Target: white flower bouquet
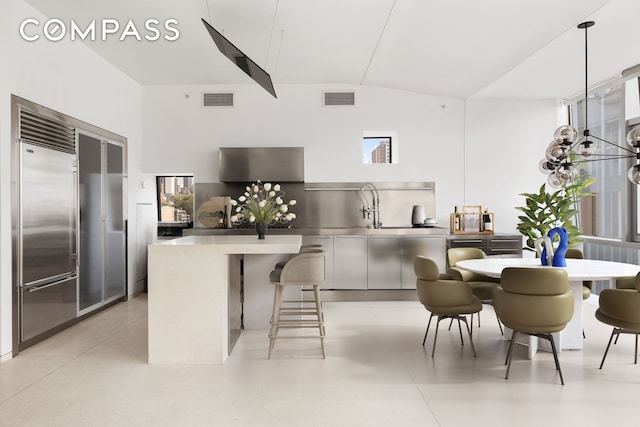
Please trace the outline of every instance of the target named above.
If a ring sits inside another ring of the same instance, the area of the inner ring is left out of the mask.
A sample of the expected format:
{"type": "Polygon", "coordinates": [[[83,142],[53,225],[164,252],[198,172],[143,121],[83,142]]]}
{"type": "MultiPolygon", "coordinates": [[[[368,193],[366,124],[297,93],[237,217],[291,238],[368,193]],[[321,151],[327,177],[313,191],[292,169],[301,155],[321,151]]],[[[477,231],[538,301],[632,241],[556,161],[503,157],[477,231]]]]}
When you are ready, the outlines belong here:
{"type": "Polygon", "coordinates": [[[280,184],[263,183],[258,181],[246,187],[246,191],[237,200],[231,199],[232,211],[232,215],[230,219],[234,223],[239,223],[247,221],[251,223],[262,224],[271,224],[288,222],[296,218],[295,213],[289,211],[289,207],[296,204],[296,200],[290,200],[287,204],[284,200],[285,193],[281,189],[280,184]]]}

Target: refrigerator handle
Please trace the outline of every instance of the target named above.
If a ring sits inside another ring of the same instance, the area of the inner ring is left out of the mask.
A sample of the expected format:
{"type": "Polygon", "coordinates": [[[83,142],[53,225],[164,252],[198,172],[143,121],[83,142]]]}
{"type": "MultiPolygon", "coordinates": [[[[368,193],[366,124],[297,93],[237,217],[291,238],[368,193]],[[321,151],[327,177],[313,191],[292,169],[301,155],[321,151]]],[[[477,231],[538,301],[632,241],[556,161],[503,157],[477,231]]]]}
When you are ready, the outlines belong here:
{"type": "Polygon", "coordinates": [[[35,286],[28,289],[28,292],[33,292],[63,283],[69,281],[69,280],[77,278],[78,277],[74,275],[74,276],[67,277],[61,280],[56,281],[54,282],[39,286],[35,286]]]}
{"type": "Polygon", "coordinates": [[[77,268],[79,264],[78,247],[78,228],[79,220],[78,222],[79,212],[79,186],[78,165],[76,160],[75,164],[72,170],[73,176],[73,189],[74,207],[71,242],[72,250],[69,259],[73,261],[73,265],[77,268]]]}

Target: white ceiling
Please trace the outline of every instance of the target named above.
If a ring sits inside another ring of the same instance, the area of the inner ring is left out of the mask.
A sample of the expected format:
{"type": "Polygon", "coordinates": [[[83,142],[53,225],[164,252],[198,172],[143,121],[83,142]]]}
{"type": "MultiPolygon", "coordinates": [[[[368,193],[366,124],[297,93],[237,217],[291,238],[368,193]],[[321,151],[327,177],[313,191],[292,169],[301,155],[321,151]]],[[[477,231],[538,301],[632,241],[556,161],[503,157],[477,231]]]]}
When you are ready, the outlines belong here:
{"type": "Polygon", "coordinates": [[[174,84],[253,84],[249,78],[218,51],[199,19],[204,18],[271,75],[277,93],[279,84],[371,85],[465,99],[472,97],[508,97],[561,98],[575,94],[584,88],[584,32],[575,28],[578,23],[590,19],[597,22],[589,31],[589,81],[594,84],[603,81],[640,62],[640,33],[637,29],[637,18],[640,14],[640,0],[285,0],[33,0],[25,0],[49,18],[59,18],[68,24],[72,19],[83,28],[93,19],[115,18],[124,26],[130,18],[144,35],[145,19],[177,19],[180,36],[177,41],[138,41],[131,37],[122,42],[114,35],[106,41],[84,41],[91,49],[143,85],[174,84]]]}

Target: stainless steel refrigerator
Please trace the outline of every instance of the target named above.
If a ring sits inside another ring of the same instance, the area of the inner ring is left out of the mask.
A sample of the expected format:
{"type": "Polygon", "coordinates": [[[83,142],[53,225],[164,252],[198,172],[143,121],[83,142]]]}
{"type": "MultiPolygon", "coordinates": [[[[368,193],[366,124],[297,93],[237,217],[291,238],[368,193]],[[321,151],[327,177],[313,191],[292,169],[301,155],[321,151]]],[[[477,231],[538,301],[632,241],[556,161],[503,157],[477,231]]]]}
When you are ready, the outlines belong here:
{"type": "Polygon", "coordinates": [[[78,215],[77,188],[77,165],[76,154],[24,142],[20,142],[20,168],[19,203],[20,226],[18,232],[19,243],[20,331],[20,341],[24,342],[75,318],[77,314],[77,219],[78,215]]]}

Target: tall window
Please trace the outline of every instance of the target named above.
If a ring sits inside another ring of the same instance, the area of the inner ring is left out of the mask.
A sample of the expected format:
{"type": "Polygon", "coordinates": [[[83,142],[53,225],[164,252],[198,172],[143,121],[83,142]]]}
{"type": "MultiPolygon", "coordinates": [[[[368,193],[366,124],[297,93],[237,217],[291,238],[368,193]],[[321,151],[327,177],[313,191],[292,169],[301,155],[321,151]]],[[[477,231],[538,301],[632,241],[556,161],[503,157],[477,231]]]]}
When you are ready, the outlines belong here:
{"type": "MultiPolygon", "coordinates": [[[[597,180],[587,191],[593,193],[593,197],[583,199],[581,212],[583,233],[594,236],[612,238],[622,238],[623,232],[624,192],[626,188],[626,172],[628,168],[626,159],[606,160],[581,163],[580,173],[590,175],[597,180]]],[[[604,139],[618,145],[625,143],[621,134],[621,125],[623,114],[623,105],[622,86],[619,85],[599,92],[588,99],[588,119],[587,124],[591,135],[604,139]]],[[[578,130],[578,134],[582,135],[585,128],[585,99],[570,104],[571,119],[572,125],[578,130]]],[[[627,154],[619,148],[600,141],[596,141],[598,148],[598,157],[607,156],[619,156],[627,154]]]]}
{"type": "Polygon", "coordinates": [[[194,203],[194,185],[192,176],[158,176],[157,181],[158,221],[164,222],[189,223],[193,221],[194,203]]]}

